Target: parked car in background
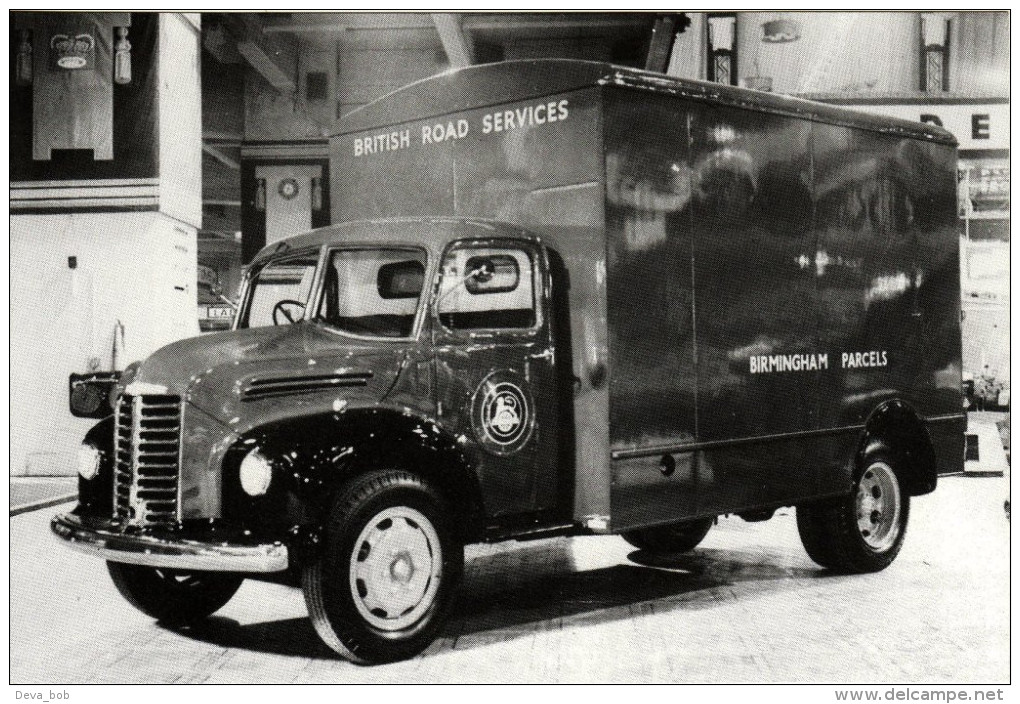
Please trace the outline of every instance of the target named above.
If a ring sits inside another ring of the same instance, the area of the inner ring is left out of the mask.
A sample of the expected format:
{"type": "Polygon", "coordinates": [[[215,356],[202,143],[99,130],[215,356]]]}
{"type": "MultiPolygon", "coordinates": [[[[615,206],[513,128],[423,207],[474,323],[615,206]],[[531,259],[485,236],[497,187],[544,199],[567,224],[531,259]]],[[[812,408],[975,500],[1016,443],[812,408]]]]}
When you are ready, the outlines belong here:
{"type": "Polygon", "coordinates": [[[231,328],[236,307],[234,303],[224,296],[216,272],[210,268],[200,265],[197,286],[197,312],[200,331],[204,333],[229,330],[231,328]]]}

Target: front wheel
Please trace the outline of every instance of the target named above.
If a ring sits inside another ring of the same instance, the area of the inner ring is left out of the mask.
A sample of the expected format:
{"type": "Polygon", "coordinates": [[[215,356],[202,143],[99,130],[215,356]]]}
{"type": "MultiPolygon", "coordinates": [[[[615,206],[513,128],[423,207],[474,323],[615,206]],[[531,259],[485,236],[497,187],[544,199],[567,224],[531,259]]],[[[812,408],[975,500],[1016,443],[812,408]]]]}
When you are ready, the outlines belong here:
{"type": "Polygon", "coordinates": [[[883,448],[871,452],[864,458],[854,476],[853,490],[847,497],[797,507],[797,524],[803,545],[811,558],[820,565],[839,572],[860,573],[879,571],[891,564],[901,549],[908,522],[910,501],[899,480],[895,457],[883,448]]]}
{"type": "Polygon", "coordinates": [[[339,655],[358,663],[390,662],[415,656],[431,643],[448,613],[463,566],[463,547],[454,535],[443,498],[419,477],[399,469],[369,473],[356,478],[335,500],[326,529],[326,542],[323,557],[305,567],[302,579],[303,591],[312,622],[320,638],[339,655]]]}
{"type": "Polygon", "coordinates": [[[108,571],[116,587],[123,597],[136,608],[151,617],[164,622],[179,625],[185,625],[204,619],[225,605],[237,591],[243,582],[243,577],[227,573],[175,570],[112,562],[107,562],[108,571]]]}

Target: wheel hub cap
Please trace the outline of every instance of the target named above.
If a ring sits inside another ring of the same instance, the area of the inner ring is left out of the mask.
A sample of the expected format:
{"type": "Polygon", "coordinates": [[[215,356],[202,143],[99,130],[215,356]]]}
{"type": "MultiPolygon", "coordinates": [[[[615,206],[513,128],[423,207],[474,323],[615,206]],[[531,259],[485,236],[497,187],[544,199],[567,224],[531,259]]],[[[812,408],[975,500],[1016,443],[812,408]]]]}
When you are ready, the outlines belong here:
{"type": "Polygon", "coordinates": [[[901,508],[899,484],[891,467],[883,462],[875,462],[866,469],[859,483],[856,498],[857,526],[864,541],[872,549],[879,552],[889,549],[896,541],[900,532],[900,516],[901,508]]]}
{"type": "Polygon", "coordinates": [[[413,578],[415,570],[413,559],[410,555],[405,552],[399,555],[391,564],[390,569],[391,578],[396,582],[406,584],[413,578]]]}
{"type": "Polygon", "coordinates": [[[400,506],[384,510],[369,520],[359,535],[351,554],[350,575],[352,596],[359,613],[370,625],[381,630],[394,631],[412,626],[426,614],[434,602],[441,576],[442,559],[439,538],[434,526],[421,512],[409,507],[400,506]]]}

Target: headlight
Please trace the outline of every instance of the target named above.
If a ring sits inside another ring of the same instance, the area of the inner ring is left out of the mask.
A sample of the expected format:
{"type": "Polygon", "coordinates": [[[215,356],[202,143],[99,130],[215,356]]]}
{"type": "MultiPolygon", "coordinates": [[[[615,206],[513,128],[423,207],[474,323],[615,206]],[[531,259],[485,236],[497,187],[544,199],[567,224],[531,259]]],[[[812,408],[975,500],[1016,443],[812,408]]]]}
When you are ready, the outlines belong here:
{"type": "Polygon", "coordinates": [[[79,475],[86,480],[90,480],[94,478],[99,470],[101,458],[101,452],[95,447],[87,443],[83,443],[79,448],[77,456],[77,467],[79,475]]]}
{"type": "Polygon", "coordinates": [[[240,467],[240,481],[243,489],[249,496],[260,496],[265,494],[269,487],[272,477],[272,467],[268,459],[262,455],[256,450],[252,450],[243,460],[240,467]]]}

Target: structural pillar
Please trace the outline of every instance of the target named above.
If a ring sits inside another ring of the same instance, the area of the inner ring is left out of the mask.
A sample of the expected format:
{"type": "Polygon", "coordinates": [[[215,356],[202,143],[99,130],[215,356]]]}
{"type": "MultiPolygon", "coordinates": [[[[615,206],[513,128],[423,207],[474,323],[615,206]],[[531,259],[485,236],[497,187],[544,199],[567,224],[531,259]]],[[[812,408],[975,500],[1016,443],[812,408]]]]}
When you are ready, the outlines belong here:
{"type": "Polygon", "coordinates": [[[12,49],[10,148],[11,198],[11,475],[74,475],[77,446],[94,421],[72,417],[68,407],[68,378],[71,373],[118,370],[170,342],[199,333],[196,315],[196,235],[201,223],[201,126],[199,15],[179,13],[11,13],[12,49]]]}

